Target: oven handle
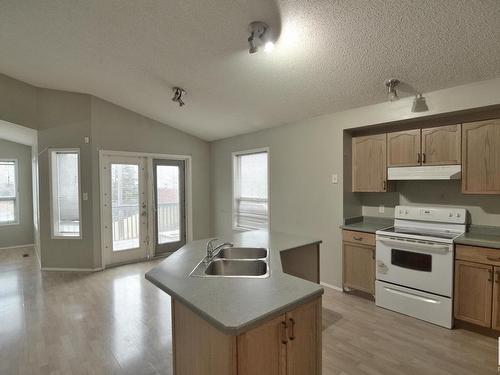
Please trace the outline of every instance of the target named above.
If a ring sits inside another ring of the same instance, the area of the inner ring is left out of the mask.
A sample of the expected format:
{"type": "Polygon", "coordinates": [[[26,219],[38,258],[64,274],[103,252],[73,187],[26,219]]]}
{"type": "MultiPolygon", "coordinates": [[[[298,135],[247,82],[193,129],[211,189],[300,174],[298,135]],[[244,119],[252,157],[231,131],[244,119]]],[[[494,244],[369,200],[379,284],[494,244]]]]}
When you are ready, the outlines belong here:
{"type": "Polygon", "coordinates": [[[425,244],[416,242],[412,242],[403,240],[398,240],[386,238],[378,238],[379,241],[390,246],[394,245],[403,247],[402,251],[403,250],[410,249],[430,253],[443,254],[447,254],[450,250],[449,245],[445,244],[425,244]]]}
{"type": "Polygon", "coordinates": [[[399,295],[409,298],[418,300],[434,304],[438,304],[441,302],[440,301],[430,298],[423,297],[419,295],[407,292],[405,292],[394,289],[387,287],[384,286],[384,289],[388,292],[399,295]]]}

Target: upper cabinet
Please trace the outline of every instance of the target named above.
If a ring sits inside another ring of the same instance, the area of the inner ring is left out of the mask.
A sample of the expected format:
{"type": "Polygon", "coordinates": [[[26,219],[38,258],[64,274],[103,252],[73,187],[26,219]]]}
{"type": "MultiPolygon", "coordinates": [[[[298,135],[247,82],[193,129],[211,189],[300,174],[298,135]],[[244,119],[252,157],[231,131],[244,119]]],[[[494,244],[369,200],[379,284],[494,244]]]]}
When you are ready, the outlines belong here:
{"type": "Polygon", "coordinates": [[[389,133],[387,135],[387,151],[388,167],[394,167],[430,165],[440,165],[461,164],[461,125],[446,126],[431,128],[409,130],[389,133]]]}
{"type": "Polygon", "coordinates": [[[379,134],[370,136],[356,137],[352,138],[352,192],[383,192],[387,191],[386,135],[387,134],[379,134]]]}
{"type": "Polygon", "coordinates": [[[462,192],[472,194],[500,194],[500,119],[491,120],[462,124],[462,192]]]}
{"type": "Polygon", "coordinates": [[[421,129],[414,129],[416,130],[411,130],[388,133],[387,136],[387,161],[388,167],[416,166],[420,164],[420,155],[421,133],[421,129]]]}
{"type": "Polygon", "coordinates": [[[422,129],[422,140],[421,159],[422,165],[450,165],[461,164],[461,125],[449,125],[451,126],[446,126],[422,129]]]}

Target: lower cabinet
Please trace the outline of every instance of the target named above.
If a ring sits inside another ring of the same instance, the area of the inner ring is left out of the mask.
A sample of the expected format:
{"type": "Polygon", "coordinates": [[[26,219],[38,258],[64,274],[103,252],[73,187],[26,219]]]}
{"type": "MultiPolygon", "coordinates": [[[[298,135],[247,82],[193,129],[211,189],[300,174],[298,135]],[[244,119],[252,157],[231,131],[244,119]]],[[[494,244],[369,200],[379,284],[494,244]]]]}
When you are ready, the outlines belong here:
{"type": "Polygon", "coordinates": [[[288,375],[321,374],[321,304],[319,299],[308,303],[299,307],[239,336],[237,340],[238,364],[238,375],[288,375]]]}
{"type": "Polygon", "coordinates": [[[460,320],[496,330],[500,330],[500,250],[478,247],[457,245],[456,249],[454,295],[454,317],[460,320]]]}
{"type": "Polygon", "coordinates": [[[374,295],[375,293],[375,235],[367,233],[343,230],[343,287],[362,291],[374,295]]]}
{"type": "Polygon", "coordinates": [[[173,322],[173,340],[174,374],[181,375],[321,375],[322,356],[321,333],[321,296],[294,309],[269,320],[256,327],[237,336],[226,335],[193,312],[187,306],[176,300],[172,300],[173,322]]]}

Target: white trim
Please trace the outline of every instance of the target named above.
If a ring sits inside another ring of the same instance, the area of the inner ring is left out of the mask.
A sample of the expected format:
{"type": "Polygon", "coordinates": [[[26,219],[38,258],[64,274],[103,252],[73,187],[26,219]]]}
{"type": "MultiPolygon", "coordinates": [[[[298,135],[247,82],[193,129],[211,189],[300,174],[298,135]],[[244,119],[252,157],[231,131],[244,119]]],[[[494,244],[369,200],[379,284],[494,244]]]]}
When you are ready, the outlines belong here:
{"type": "Polygon", "coordinates": [[[26,244],[24,245],[19,245],[3,247],[0,247],[0,251],[5,250],[15,249],[24,248],[33,247],[34,250],[34,244],[26,244]]]}
{"type": "Polygon", "coordinates": [[[320,282],[320,286],[321,285],[330,289],[332,289],[338,291],[343,292],[343,289],[340,287],[325,283],[326,282],[320,282]]]}
{"type": "MultiPolygon", "coordinates": [[[[20,220],[19,197],[19,163],[17,158],[0,158],[0,162],[14,162],[15,182],[15,194],[14,202],[15,200],[14,215],[15,221],[11,222],[0,223],[0,227],[11,226],[20,224],[20,220]]],[[[6,201],[10,201],[13,199],[5,198],[1,198],[0,200],[6,201]]]]}
{"type": "Polygon", "coordinates": [[[80,148],[48,148],[49,168],[49,198],[51,237],[51,239],[81,240],[83,235],[82,232],[83,227],[82,222],[82,200],[81,167],[81,157],[80,148]],[[54,211],[53,198],[53,178],[52,153],[54,152],[58,152],[77,153],[78,157],[78,211],[79,217],[79,235],[77,236],[68,235],[68,236],[54,234],[54,216],[53,209],[54,211]]]}
{"type": "Polygon", "coordinates": [[[270,231],[271,229],[271,163],[270,146],[263,147],[239,151],[235,151],[231,153],[231,195],[232,203],[231,218],[231,222],[232,230],[236,231],[241,232],[249,231],[254,229],[240,227],[236,225],[236,208],[235,201],[236,203],[235,192],[235,176],[237,167],[235,161],[237,156],[254,154],[266,152],[267,154],[267,203],[268,207],[267,220],[268,218],[267,226],[267,230],[270,231]]]}
{"type": "Polygon", "coordinates": [[[100,267],[96,268],[68,268],[48,267],[42,267],[41,270],[44,271],[50,271],[69,272],[94,272],[101,271],[104,269],[100,267]]]}
{"type": "MultiPolygon", "coordinates": [[[[103,158],[112,156],[133,157],[141,157],[146,159],[147,167],[147,190],[149,207],[153,207],[153,177],[153,159],[170,160],[180,160],[185,162],[185,188],[186,230],[186,241],[189,242],[193,240],[193,215],[192,192],[192,155],[170,154],[148,153],[123,151],[103,150],[99,150],[99,181],[100,199],[99,203],[100,209],[101,261],[101,268],[106,269],[106,256],[104,252],[105,246],[104,235],[104,220],[103,222],[104,213],[102,204],[104,195],[103,187],[102,183],[103,179],[103,158]]],[[[149,225],[148,234],[150,239],[148,249],[149,260],[154,257],[154,226],[149,225]]],[[[151,224],[151,217],[154,215],[153,210],[149,209],[148,219],[151,224]]]]}

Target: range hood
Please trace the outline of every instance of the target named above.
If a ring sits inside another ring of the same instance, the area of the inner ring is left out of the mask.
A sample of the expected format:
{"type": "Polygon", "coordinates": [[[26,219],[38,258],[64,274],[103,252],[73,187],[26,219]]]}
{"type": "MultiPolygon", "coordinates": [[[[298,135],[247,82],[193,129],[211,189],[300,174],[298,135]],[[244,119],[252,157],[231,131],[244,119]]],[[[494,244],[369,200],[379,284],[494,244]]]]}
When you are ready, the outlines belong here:
{"type": "Polygon", "coordinates": [[[461,165],[447,165],[445,166],[427,166],[405,167],[392,167],[388,168],[388,180],[456,180],[461,179],[461,165]]]}

